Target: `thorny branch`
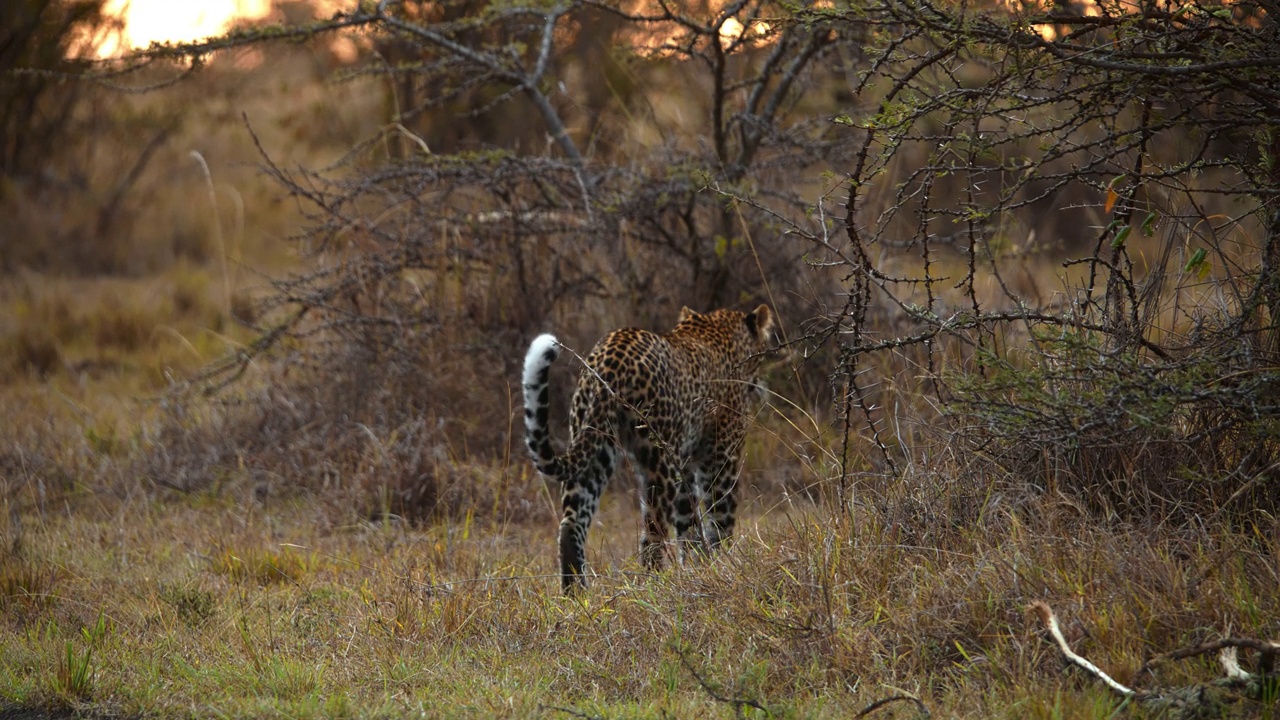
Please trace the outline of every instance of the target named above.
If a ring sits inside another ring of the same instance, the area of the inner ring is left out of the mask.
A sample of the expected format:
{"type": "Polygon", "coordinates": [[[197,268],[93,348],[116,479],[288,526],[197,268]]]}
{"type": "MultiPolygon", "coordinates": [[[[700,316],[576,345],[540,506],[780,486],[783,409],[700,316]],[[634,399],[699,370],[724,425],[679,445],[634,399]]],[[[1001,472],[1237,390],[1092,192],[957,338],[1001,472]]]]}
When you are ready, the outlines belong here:
{"type": "MultiPolygon", "coordinates": [[[[1260,352],[1280,330],[1257,317],[1259,290],[1270,282],[1262,249],[1276,246],[1270,228],[1280,177],[1255,149],[1273,136],[1280,69],[1274,53],[1280,27],[1259,8],[1196,3],[1172,7],[1099,3],[1099,14],[1001,12],[932,0],[884,0],[838,17],[871,33],[870,66],[855,85],[858,93],[883,87],[860,111],[836,117],[856,150],[846,178],[845,241],[837,244],[824,232],[790,232],[815,244],[815,265],[840,267],[847,302],[811,326],[811,339],[843,348],[840,378],[852,390],[845,407],[862,407],[861,428],[845,428],[878,438],[878,425],[895,412],[890,398],[859,390],[876,385],[883,365],[863,358],[887,352],[928,369],[923,376],[882,377],[891,386],[927,389],[968,428],[968,436],[1007,468],[1050,454],[1068,464],[1092,457],[1071,454],[1097,440],[1112,442],[1172,404],[1185,420],[1162,425],[1189,428],[1184,457],[1215,458],[1194,448],[1202,422],[1233,433],[1280,421],[1273,404],[1239,395],[1237,372],[1261,373],[1253,392],[1275,385],[1274,358],[1260,352]],[[1123,374],[1093,374],[1108,361],[1146,379],[1147,402],[1160,409],[1118,419],[1103,381],[1123,374]],[[1027,266],[1050,254],[1060,259],[1060,287],[1046,290],[1027,266]],[[1188,378],[1185,359],[1196,354],[1218,364],[1197,389],[1177,386],[1188,378]],[[978,370],[956,383],[936,361],[938,351],[978,370]],[[1069,420],[1090,413],[1119,422],[1087,428],[1069,420]],[[1026,358],[1046,369],[1042,390],[1020,364],[1026,358]],[[984,384],[993,359],[1003,386],[984,384]],[[1079,412],[1055,398],[1096,403],[1079,412]],[[1069,435],[1042,436],[1045,427],[1071,428],[1069,435]],[[1054,349],[1060,343],[1072,343],[1072,356],[1054,349]],[[1091,269],[1084,283],[1075,269],[1091,269]]],[[[1270,437],[1252,473],[1280,458],[1280,443],[1270,437]]],[[[1254,500],[1279,496],[1273,484],[1242,487],[1254,500]]],[[[1231,465],[1235,451],[1216,455],[1231,465]]],[[[1212,478],[1218,470],[1196,467],[1212,478]]]]}
{"type": "Polygon", "coordinates": [[[451,36],[458,28],[447,25],[434,26],[406,20],[390,11],[388,2],[384,0],[371,8],[366,3],[359,3],[353,12],[336,12],[331,19],[296,25],[256,27],[235,31],[223,36],[199,42],[175,44],[155,44],[124,59],[101,62],[99,71],[76,76],[119,87],[113,80],[137,72],[160,61],[189,60],[191,65],[187,72],[170,81],[145,87],[144,91],[159,89],[181,80],[200,67],[211,54],[273,41],[306,41],[324,34],[360,29],[375,32],[390,32],[412,37],[455,58],[484,69],[492,79],[503,82],[525,94],[537,108],[552,137],[565,155],[579,166],[585,161],[558,112],[540,87],[554,48],[552,40],[556,24],[574,4],[558,5],[547,9],[521,8],[522,13],[541,18],[539,51],[532,68],[524,68],[493,48],[474,47],[451,36]]]}

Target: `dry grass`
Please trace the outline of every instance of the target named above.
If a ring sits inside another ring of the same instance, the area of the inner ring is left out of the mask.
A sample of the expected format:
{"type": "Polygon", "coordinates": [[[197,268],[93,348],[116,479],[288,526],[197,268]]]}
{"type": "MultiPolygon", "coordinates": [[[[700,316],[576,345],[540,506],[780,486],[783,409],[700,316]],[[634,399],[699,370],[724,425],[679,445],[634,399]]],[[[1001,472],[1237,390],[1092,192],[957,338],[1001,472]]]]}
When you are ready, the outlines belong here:
{"type": "MultiPolygon", "coordinates": [[[[1032,599],[1059,607],[1078,650],[1124,681],[1171,686],[1206,678],[1201,665],[1170,666],[1155,678],[1135,679],[1132,672],[1154,653],[1224,634],[1271,636],[1277,612],[1276,538],[1091,528],[1068,508],[1041,501],[1018,512],[991,502],[971,523],[924,510],[892,489],[862,488],[862,508],[843,520],[801,503],[755,505],[732,550],[711,560],[650,577],[638,571],[633,550],[639,522],[631,496],[611,492],[591,541],[593,586],[578,600],[559,597],[550,522],[496,525],[458,517],[418,529],[395,522],[333,521],[319,499],[258,500],[246,487],[223,490],[171,499],[89,497],[60,512],[24,513],[25,576],[48,578],[40,604],[12,592],[0,631],[0,695],[19,705],[92,707],[126,714],[428,716],[556,717],[560,707],[602,716],[733,715],[714,695],[751,699],[775,716],[848,717],[878,698],[907,690],[942,717],[1109,717],[1119,704],[1099,689],[1067,674],[1024,610],[1032,599]]],[[[955,501],[953,488],[924,488],[955,501]]]]}

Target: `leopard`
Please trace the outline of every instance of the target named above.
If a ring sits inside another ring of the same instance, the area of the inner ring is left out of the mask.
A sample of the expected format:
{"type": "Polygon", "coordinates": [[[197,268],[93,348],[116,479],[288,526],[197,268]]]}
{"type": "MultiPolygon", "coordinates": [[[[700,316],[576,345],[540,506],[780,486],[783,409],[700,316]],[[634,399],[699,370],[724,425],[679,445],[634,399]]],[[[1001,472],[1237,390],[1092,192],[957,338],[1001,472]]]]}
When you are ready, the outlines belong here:
{"type": "Polygon", "coordinates": [[[682,307],[673,330],[662,334],[632,327],[610,331],[585,357],[570,406],[569,441],[563,452],[554,450],[549,429],[550,369],[563,347],[553,334],[541,334],[531,342],[524,361],[522,382],[526,446],[538,473],[559,484],[562,490],[558,545],[562,591],[568,596],[586,587],[585,570],[588,531],[606,485],[625,454],[637,476],[642,518],[639,558],[649,572],[661,570],[666,563],[672,527],[675,532],[677,561],[693,555],[706,557],[733,537],[745,437],[764,392],[760,376],[762,360],[771,343],[776,316],[764,303],[750,313],[724,308],[702,314],[682,307]]]}

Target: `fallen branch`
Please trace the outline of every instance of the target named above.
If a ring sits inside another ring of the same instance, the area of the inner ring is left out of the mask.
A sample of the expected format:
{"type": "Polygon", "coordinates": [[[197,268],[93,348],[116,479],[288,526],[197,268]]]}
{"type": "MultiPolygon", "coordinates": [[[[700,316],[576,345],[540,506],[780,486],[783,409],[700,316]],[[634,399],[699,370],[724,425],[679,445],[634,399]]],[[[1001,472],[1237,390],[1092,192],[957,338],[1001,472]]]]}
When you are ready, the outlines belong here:
{"type": "MultiPolygon", "coordinates": [[[[1280,650],[1280,643],[1259,640],[1248,638],[1226,638],[1220,640],[1212,641],[1158,655],[1146,661],[1138,672],[1139,676],[1150,671],[1156,664],[1168,661],[1185,659],[1213,652],[1220,652],[1220,663],[1224,663],[1224,670],[1228,661],[1223,657],[1230,651],[1231,662],[1235,662],[1238,648],[1252,649],[1259,653],[1258,672],[1264,675],[1270,675],[1274,670],[1276,657],[1280,650]]],[[[1247,676],[1251,675],[1239,670],[1247,676]]],[[[1232,672],[1227,671],[1229,677],[1232,672]]]]}
{"type": "Polygon", "coordinates": [[[1061,630],[1056,617],[1048,605],[1039,601],[1031,603],[1030,609],[1037,613],[1046,629],[1057,645],[1066,660],[1100,680],[1114,691],[1124,696],[1139,699],[1145,699],[1147,693],[1140,693],[1116,681],[1091,662],[1072,651],[1061,630]]]}
{"type": "Polygon", "coordinates": [[[736,715],[741,716],[745,706],[764,712],[767,717],[773,717],[772,713],[760,703],[750,698],[732,697],[722,694],[720,690],[712,686],[695,668],[682,649],[679,653],[682,664],[712,699],[719,702],[733,706],[736,715]]]}
{"type": "Polygon", "coordinates": [[[1208,642],[1158,655],[1144,663],[1134,677],[1149,673],[1156,663],[1193,657],[1216,651],[1225,676],[1207,683],[1165,689],[1159,692],[1132,689],[1116,681],[1091,662],[1073,651],[1065,639],[1055,615],[1047,604],[1037,601],[1030,605],[1066,660],[1102,682],[1117,694],[1142,704],[1147,709],[1163,713],[1172,718],[1186,718],[1220,715],[1226,706],[1242,702],[1260,702],[1274,697],[1280,686],[1280,676],[1273,671],[1276,656],[1280,651],[1280,643],[1244,638],[1229,638],[1208,642]],[[1259,673],[1249,673],[1239,666],[1238,652],[1241,647],[1259,652],[1259,673]]]}
{"type": "Polygon", "coordinates": [[[892,703],[900,701],[911,701],[916,705],[919,712],[919,716],[926,719],[930,717],[931,713],[925,704],[918,698],[913,695],[907,694],[901,694],[883,698],[872,703],[866,707],[854,716],[854,720],[859,720],[873,712],[892,703]]]}
{"type": "Polygon", "coordinates": [[[592,715],[583,712],[573,708],[541,704],[537,707],[542,711],[549,711],[561,713],[584,720],[605,720],[602,716],[592,715]]]}

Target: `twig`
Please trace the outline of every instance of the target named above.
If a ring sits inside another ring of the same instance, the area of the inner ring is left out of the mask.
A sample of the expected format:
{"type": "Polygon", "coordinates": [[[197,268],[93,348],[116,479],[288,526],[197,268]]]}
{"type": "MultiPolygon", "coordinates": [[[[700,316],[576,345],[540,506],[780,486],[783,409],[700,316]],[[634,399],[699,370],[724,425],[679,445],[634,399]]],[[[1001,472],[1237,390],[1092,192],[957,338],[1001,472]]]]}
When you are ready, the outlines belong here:
{"type": "Polygon", "coordinates": [[[495,77],[521,90],[537,108],[552,138],[575,166],[582,166],[585,161],[556,110],[538,85],[545,71],[553,47],[552,40],[555,24],[566,12],[567,8],[556,8],[543,13],[544,23],[537,64],[531,73],[507,64],[494,53],[475,49],[444,34],[431,27],[404,21],[385,12],[385,7],[381,3],[373,17],[386,26],[446,51],[458,59],[468,61],[485,69],[495,77]]]}
{"type": "Polygon", "coordinates": [[[899,694],[880,699],[870,704],[854,716],[854,720],[859,720],[873,712],[892,703],[900,701],[912,701],[917,707],[921,716],[925,718],[931,717],[931,713],[925,704],[918,697],[908,694],[899,694]]]}
{"type": "Polygon", "coordinates": [[[1250,638],[1225,638],[1219,640],[1206,642],[1190,647],[1176,650],[1156,656],[1145,662],[1138,672],[1140,674],[1149,672],[1156,664],[1167,661],[1184,659],[1223,650],[1243,648],[1255,650],[1260,654],[1259,669],[1263,674],[1270,674],[1273,670],[1277,654],[1280,654],[1280,643],[1258,640],[1250,638]]]}
{"type": "Polygon", "coordinates": [[[1047,604],[1037,600],[1031,604],[1030,609],[1037,613],[1042,623],[1053,639],[1066,660],[1100,680],[1114,691],[1123,696],[1142,700],[1151,696],[1147,693],[1136,691],[1116,681],[1091,662],[1074,652],[1070,647],[1061,631],[1057,618],[1047,604]]]}
{"type": "Polygon", "coordinates": [[[123,198],[138,180],[149,163],[153,155],[166,141],[178,124],[176,118],[169,122],[154,135],[139,155],[130,169],[116,187],[109,198],[98,211],[96,234],[100,237],[104,236],[111,227],[119,211],[123,198]]]}
{"type": "MultiPolygon", "coordinates": [[[[1238,499],[1265,481],[1274,478],[1280,467],[1280,462],[1277,462],[1258,473],[1242,485],[1228,498],[1218,508],[1209,519],[1209,523],[1213,523],[1222,513],[1238,499]]],[[[1270,651],[1274,657],[1275,648],[1270,651]]]]}
{"type": "Polygon", "coordinates": [[[773,717],[772,713],[764,706],[750,698],[726,696],[710,684],[695,668],[684,651],[680,649],[679,654],[682,664],[711,698],[715,701],[733,706],[736,714],[741,715],[743,707],[749,707],[761,711],[769,717],[773,717]]]}
{"type": "Polygon", "coordinates": [[[1116,693],[1143,704],[1145,708],[1160,713],[1173,713],[1173,717],[1202,717],[1227,699],[1246,698],[1265,702],[1269,688],[1274,688],[1277,680],[1272,671],[1276,655],[1280,652],[1280,643],[1244,638],[1227,638],[1169,652],[1150,659],[1140,668],[1135,677],[1148,673],[1155,664],[1163,661],[1189,658],[1217,651],[1225,677],[1206,683],[1165,689],[1158,693],[1133,689],[1120,684],[1090,662],[1071,650],[1060,629],[1057,619],[1047,604],[1038,601],[1031,604],[1030,609],[1035,611],[1067,660],[1101,681],[1116,693]],[[1248,673],[1239,666],[1236,650],[1243,647],[1260,652],[1261,676],[1248,673]]]}
{"type": "Polygon", "coordinates": [[[586,720],[604,720],[603,716],[593,715],[571,708],[552,705],[539,704],[538,709],[544,711],[550,711],[562,713],[578,718],[586,720]]]}

